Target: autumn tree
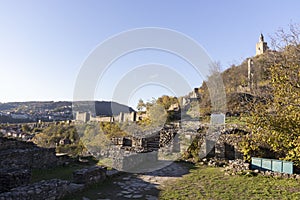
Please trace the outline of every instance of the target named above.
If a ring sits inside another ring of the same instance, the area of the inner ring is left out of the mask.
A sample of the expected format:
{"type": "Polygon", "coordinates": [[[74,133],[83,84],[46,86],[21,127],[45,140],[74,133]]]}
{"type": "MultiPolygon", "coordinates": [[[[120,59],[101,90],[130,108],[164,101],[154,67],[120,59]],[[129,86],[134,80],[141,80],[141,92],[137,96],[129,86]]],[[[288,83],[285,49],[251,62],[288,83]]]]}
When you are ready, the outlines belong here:
{"type": "Polygon", "coordinates": [[[146,105],[142,99],[139,99],[139,101],[137,107],[138,111],[142,111],[145,107],[146,109],[146,105]]]}
{"type": "Polygon", "coordinates": [[[161,105],[164,106],[165,109],[169,109],[171,105],[178,103],[177,97],[167,96],[169,95],[163,95],[163,96],[158,98],[156,101],[156,103],[161,105]]]}
{"type": "Polygon", "coordinates": [[[287,33],[280,32],[281,42],[284,41],[285,46],[277,49],[276,56],[274,63],[270,68],[270,80],[271,96],[262,101],[256,102],[248,122],[249,127],[252,131],[252,134],[248,135],[241,145],[245,156],[249,159],[252,156],[273,157],[281,159],[293,161],[296,166],[300,166],[300,83],[300,65],[299,61],[300,51],[299,44],[295,39],[299,38],[300,32],[295,31],[295,27],[293,26],[291,31],[287,33]]]}

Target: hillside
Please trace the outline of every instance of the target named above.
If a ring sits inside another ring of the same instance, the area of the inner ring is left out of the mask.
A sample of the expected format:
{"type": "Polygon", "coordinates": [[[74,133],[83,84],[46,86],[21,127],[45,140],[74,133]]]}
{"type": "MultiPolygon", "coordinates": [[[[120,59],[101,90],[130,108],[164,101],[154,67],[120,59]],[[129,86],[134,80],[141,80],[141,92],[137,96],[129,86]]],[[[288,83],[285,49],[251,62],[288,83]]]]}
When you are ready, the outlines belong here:
{"type": "Polygon", "coordinates": [[[77,111],[86,112],[91,112],[97,115],[106,116],[117,115],[121,112],[127,113],[135,111],[130,107],[115,102],[97,101],[81,101],[77,102],[65,101],[57,101],[59,102],[51,101],[32,101],[30,102],[16,102],[0,103],[0,123],[10,123],[31,122],[35,122],[39,120],[46,121],[58,121],[69,120],[73,119],[73,113],[77,111]]]}
{"type": "MultiPolygon", "coordinates": [[[[275,64],[280,62],[285,59],[285,55],[289,53],[287,49],[279,52],[273,51],[269,51],[261,55],[256,56],[249,58],[245,60],[239,65],[233,65],[221,73],[226,93],[227,107],[227,115],[231,116],[234,115],[236,116],[240,114],[250,112],[253,101],[262,101],[266,98],[272,98],[272,88],[270,84],[270,76],[272,68],[275,64]],[[248,59],[252,59],[253,64],[251,69],[252,77],[252,86],[250,90],[248,79],[248,59]]],[[[210,115],[210,98],[206,82],[203,82],[202,86],[198,90],[200,94],[200,110],[203,115],[210,115]]]]}
{"type": "Polygon", "coordinates": [[[98,116],[108,116],[119,115],[121,112],[126,113],[130,113],[135,111],[134,109],[125,105],[114,102],[100,101],[80,101],[78,102],[74,102],[73,105],[73,112],[78,112],[76,111],[83,112],[90,112],[94,113],[98,116]]]}

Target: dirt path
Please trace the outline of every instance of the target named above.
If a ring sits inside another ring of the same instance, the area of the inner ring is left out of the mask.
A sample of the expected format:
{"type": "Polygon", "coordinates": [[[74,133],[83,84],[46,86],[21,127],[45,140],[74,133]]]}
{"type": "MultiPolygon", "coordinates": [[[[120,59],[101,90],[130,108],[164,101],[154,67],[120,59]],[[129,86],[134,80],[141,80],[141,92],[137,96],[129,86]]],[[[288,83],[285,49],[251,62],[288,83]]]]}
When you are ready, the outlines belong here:
{"type": "MultiPolygon", "coordinates": [[[[107,189],[100,193],[98,193],[98,197],[94,199],[100,200],[107,199],[114,200],[135,199],[154,200],[158,199],[159,192],[165,181],[170,180],[174,180],[179,178],[188,173],[191,166],[185,163],[173,162],[171,164],[163,168],[154,171],[141,174],[125,174],[115,178],[113,180],[109,185],[105,185],[107,189]]],[[[90,198],[83,197],[83,200],[87,200],[90,198]]]]}

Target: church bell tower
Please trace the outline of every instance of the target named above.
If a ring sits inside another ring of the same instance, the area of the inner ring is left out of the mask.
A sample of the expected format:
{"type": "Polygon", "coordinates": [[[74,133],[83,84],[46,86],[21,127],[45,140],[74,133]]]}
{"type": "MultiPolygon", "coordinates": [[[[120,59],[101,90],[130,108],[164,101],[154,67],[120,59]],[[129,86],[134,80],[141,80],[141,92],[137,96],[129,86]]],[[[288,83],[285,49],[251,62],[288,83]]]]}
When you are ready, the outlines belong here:
{"type": "Polygon", "coordinates": [[[260,55],[266,52],[268,48],[267,43],[268,42],[264,42],[264,38],[263,34],[261,34],[259,40],[259,41],[256,45],[256,56],[259,55],[260,55]]]}

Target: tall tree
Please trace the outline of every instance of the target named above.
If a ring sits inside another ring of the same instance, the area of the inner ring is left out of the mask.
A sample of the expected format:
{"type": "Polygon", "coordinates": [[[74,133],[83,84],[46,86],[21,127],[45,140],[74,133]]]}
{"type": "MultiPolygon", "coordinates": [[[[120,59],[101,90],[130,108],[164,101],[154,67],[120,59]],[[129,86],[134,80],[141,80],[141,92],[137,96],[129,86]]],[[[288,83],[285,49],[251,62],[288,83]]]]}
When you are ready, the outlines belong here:
{"type": "Polygon", "coordinates": [[[291,32],[288,34],[281,34],[282,40],[283,41],[287,42],[285,48],[279,49],[276,53],[276,58],[274,61],[274,65],[270,67],[271,81],[270,79],[271,92],[271,96],[263,101],[256,103],[249,122],[249,126],[252,132],[242,144],[244,154],[249,158],[252,156],[269,156],[287,160],[294,161],[296,166],[300,166],[300,66],[299,60],[300,52],[299,43],[295,44],[294,38],[298,37],[298,34],[293,37],[290,35],[297,32],[291,32]],[[267,149],[270,151],[265,151],[267,149]]]}

